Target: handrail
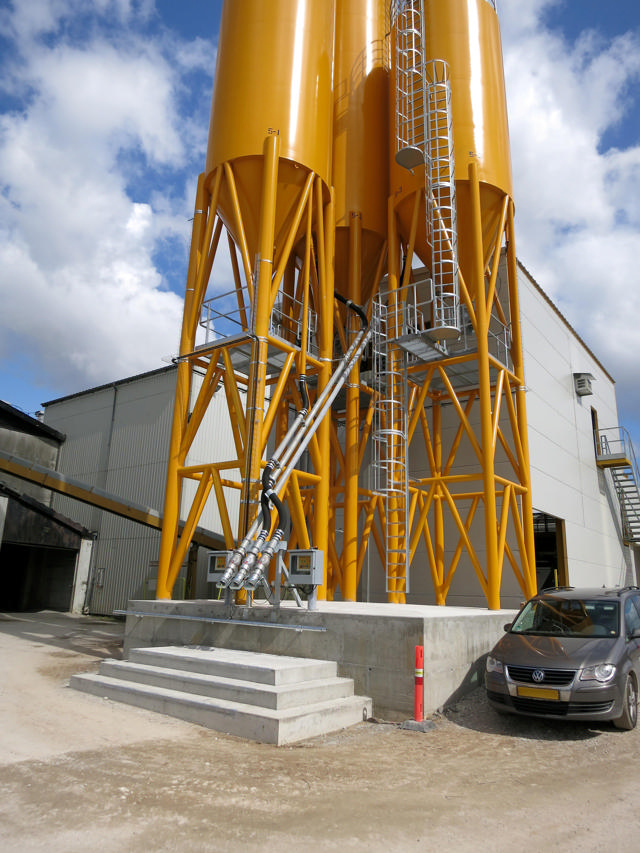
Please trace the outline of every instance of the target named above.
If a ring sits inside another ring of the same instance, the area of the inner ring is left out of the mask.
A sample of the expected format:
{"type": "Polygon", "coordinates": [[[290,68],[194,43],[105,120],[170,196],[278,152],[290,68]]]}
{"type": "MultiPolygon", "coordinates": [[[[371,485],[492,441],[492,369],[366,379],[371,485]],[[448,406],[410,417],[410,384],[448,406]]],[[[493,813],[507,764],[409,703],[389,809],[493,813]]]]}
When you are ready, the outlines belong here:
{"type": "Polygon", "coordinates": [[[640,478],[633,443],[628,432],[624,427],[618,426],[604,429],[598,429],[596,433],[596,444],[597,460],[607,467],[611,468],[614,485],[619,499],[625,540],[631,542],[639,541],[640,514],[638,508],[637,498],[640,494],[640,478]],[[629,489],[633,489],[633,499],[630,499],[629,489]]]}
{"type": "Polygon", "coordinates": [[[630,434],[625,427],[620,426],[605,428],[599,428],[596,435],[598,456],[602,458],[620,456],[628,460],[637,478],[638,472],[638,467],[633,444],[630,434]]]}

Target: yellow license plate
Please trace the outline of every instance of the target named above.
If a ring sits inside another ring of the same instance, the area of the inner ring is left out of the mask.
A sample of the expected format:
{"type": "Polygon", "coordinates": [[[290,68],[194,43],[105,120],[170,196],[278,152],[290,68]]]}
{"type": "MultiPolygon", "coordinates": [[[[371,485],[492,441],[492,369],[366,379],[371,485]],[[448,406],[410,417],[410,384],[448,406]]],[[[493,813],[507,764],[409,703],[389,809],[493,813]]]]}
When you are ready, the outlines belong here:
{"type": "Polygon", "coordinates": [[[536,699],[553,700],[559,700],[559,691],[555,689],[539,687],[519,687],[517,689],[517,693],[519,697],[523,697],[536,699]]]}

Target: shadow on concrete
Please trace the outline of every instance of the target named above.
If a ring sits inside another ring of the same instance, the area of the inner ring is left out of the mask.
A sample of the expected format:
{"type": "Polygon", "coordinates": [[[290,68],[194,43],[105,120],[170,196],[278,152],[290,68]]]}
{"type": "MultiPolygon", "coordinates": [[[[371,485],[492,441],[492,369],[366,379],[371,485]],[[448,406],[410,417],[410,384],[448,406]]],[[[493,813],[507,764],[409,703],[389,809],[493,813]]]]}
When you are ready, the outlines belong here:
{"type": "Polygon", "coordinates": [[[124,634],[124,621],[105,617],[78,616],[52,611],[11,613],[0,612],[0,633],[21,639],[34,645],[51,646],[61,650],[82,654],[101,659],[112,658],[121,659],[124,634]]]}

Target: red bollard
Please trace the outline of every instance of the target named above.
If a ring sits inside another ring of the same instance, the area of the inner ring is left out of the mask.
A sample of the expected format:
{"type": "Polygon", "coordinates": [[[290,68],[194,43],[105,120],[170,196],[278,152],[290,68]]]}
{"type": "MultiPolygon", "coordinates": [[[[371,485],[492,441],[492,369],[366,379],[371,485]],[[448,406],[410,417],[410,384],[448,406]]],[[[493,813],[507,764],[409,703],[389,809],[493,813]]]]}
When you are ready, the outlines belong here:
{"type": "Polygon", "coordinates": [[[415,668],[414,691],[414,721],[424,721],[424,716],[423,693],[424,671],[424,650],[423,646],[415,646],[415,668]]]}

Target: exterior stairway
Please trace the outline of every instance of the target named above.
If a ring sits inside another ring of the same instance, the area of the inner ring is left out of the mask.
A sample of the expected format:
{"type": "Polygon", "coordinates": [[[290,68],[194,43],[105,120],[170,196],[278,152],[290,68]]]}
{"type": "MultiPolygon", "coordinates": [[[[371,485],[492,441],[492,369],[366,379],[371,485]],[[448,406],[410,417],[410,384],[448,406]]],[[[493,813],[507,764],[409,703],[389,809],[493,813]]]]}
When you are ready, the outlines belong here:
{"type": "Polygon", "coordinates": [[[617,427],[597,431],[597,466],[610,470],[620,505],[624,541],[628,544],[640,543],[640,479],[630,436],[624,428],[617,427]]]}
{"type": "Polygon", "coordinates": [[[129,661],[103,660],[97,674],[77,674],[70,679],[70,686],[79,690],[166,714],[222,732],[261,742],[282,745],[345,728],[369,718],[372,712],[371,699],[354,695],[353,680],[337,677],[337,664],[333,662],[216,648],[186,646],[136,649],[131,651],[129,661]]]}

